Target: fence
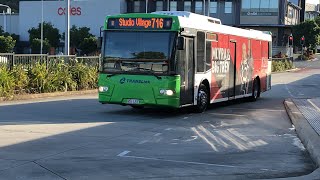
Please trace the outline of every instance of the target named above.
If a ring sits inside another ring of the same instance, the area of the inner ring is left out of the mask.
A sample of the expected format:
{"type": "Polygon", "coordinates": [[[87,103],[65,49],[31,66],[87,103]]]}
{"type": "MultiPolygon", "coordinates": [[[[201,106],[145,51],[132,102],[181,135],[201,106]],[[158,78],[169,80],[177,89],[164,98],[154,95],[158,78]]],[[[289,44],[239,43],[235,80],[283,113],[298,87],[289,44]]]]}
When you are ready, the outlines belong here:
{"type": "Polygon", "coordinates": [[[29,69],[37,63],[46,64],[48,67],[48,65],[59,61],[59,62],[63,62],[69,64],[73,62],[76,62],[85,64],[89,66],[93,66],[98,67],[99,63],[100,56],[96,56],[78,57],[74,55],[57,55],[37,54],[24,54],[4,53],[0,53],[0,64],[4,64],[8,66],[9,70],[10,69],[14,68],[12,67],[18,65],[22,65],[25,69],[29,69]]]}

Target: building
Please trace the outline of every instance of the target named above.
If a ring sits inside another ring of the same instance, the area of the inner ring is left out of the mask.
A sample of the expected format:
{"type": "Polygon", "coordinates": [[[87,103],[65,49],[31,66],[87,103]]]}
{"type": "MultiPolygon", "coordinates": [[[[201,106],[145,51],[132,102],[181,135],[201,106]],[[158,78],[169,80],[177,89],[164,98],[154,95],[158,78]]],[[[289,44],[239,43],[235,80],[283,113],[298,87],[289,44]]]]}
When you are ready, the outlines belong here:
{"type": "MultiPolygon", "coordinates": [[[[223,24],[272,32],[274,46],[286,46],[288,37],[291,33],[291,27],[300,22],[302,9],[300,5],[305,1],[303,0],[71,0],[71,25],[75,25],[79,27],[85,26],[90,28],[93,35],[100,36],[100,28],[103,24],[105,16],[114,14],[125,13],[140,13],[171,10],[172,11],[189,11],[221,19],[223,24]]],[[[18,18],[11,21],[11,25],[18,24],[17,26],[11,28],[11,32],[19,34],[21,41],[28,41],[29,37],[28,30],[38,25],[41,21],[41,0],[20,0],[20,10],[18,18]]],[[[65,30],[65,2],[62,0],[44,0],[43,5],[44,12],[43,17],[44,21],[50,22],[59,29],[62,34],[65,30]]]]}

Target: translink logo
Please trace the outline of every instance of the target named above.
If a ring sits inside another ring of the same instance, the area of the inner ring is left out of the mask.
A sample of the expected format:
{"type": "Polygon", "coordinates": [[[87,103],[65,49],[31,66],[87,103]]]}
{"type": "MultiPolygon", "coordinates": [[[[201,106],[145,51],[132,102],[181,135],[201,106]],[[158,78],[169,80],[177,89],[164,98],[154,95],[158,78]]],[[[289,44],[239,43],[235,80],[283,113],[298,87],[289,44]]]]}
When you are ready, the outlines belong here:
{"type": "Polygon", "coordinates": [[[120,82],[120,84],[128,83],[143,84],[150,84],[150,81],[148,80],[139,80],[131,79],[127,79],[123,77],[124,78],[121,78],[119,82],[120,82]]]}

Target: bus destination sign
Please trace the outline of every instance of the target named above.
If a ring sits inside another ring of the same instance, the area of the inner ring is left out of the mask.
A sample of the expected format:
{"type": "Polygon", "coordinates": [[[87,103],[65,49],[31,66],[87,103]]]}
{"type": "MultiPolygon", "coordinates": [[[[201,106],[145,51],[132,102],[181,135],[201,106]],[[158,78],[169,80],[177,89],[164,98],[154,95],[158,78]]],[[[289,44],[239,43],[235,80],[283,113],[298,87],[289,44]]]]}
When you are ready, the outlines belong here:
{"type": "Polygon", "coordinates": [[[172,25],[172,19],[170,18],[109,18],[108,21],[107,28],[110,29],[148,29],[163,30],[167,30],[171,29],[172,25]]]}

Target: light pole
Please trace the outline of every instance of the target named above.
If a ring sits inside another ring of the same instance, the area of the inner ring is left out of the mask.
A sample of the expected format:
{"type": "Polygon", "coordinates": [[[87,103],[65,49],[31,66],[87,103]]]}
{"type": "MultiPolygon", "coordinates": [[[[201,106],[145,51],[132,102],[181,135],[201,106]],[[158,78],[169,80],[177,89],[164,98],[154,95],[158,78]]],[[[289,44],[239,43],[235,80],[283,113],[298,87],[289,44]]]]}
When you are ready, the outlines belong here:
{"type": "Polygon", "coordinates": [[[146,9],[145,10],[147,14],[148,12],[148,0],[146,0],[146,9]]]}
{"type": "Polygon", "coordinates": [[[70,44],[70,32],[69,34],[70,30],[70,0],[65,0],[66,4],[66,23],[65,27],[66,25],[65,40],[65,55],[69,55],[70,53],[70,48],[69,50],[70,44]]]}
{"type": "Polygon", "coordinates": [[[41,4],[42,2],[41,7],[41,41],[40,54],[43,54],[43,0],[40,1],[42,1],[41,4]]]}
{"type": "MultiPolygon", "coordinates": [[[[8,5],[0,4],[0,7],[6,7],[7,9],[7,14],[8,12],[11,16],[11,9],[8,5]]],[[[7,24],[6,19],[6,13],[3,12],[4,16],[4,31],[7,32],[6,28],[7,24]]]]}

